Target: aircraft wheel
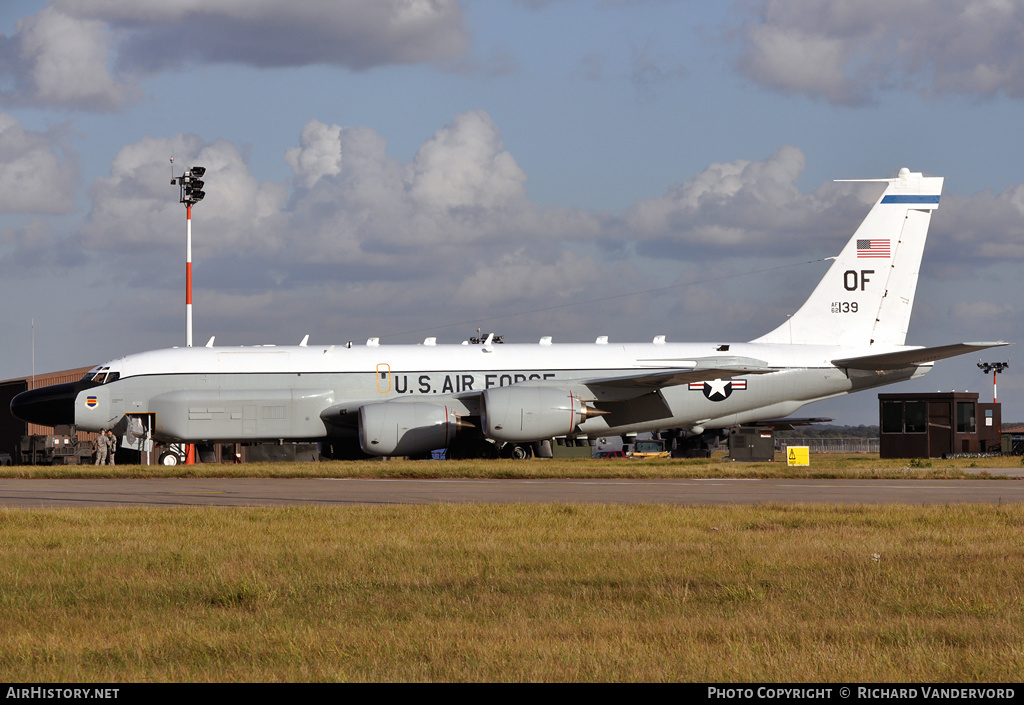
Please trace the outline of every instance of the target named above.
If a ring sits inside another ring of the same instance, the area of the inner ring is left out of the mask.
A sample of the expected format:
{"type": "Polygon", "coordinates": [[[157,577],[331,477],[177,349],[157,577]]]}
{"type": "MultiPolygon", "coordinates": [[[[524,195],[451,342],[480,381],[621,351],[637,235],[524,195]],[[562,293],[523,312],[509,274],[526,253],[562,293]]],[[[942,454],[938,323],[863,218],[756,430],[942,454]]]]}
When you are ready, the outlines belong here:
{"type": "Polygon", "coordinates": [[[158,461],[159,465],[174,466],[180,464],[180,459],[178,455],[172,452],[164,452],[159,456],[158,461]]]}
{"type": "Polygon", "coordinates": [[[531,455],[531,449],[527,446],[517,444],[512,448],[510,456],[512,459],[521,460],[529,459],[531,455]]]}

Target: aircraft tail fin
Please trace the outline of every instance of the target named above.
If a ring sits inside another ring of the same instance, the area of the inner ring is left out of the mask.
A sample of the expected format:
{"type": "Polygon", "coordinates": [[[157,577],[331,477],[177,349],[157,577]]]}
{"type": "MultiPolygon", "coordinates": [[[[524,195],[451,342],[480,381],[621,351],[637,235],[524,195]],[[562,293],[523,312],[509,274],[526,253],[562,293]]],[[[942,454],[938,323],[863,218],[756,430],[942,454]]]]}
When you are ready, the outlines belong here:
{"type": "Polygon", "coordinates": [[[943,177],[926,177],[903,167],[896,178],[867,180],[889,184],[804,305],[782,325],[752,342],[765,343],[832,344],[854,346],[905,344],[922,257],[932,211],[938,207],[943,181],[943,177]]]}

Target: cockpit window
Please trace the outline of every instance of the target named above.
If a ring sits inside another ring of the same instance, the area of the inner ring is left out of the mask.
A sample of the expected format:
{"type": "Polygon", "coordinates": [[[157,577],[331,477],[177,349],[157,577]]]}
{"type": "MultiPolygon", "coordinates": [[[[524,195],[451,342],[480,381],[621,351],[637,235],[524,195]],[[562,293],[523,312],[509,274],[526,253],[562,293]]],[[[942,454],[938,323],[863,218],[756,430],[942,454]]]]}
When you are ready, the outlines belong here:
{"type": "Polygon", "coordinates": [[[102,367],[98,369],[89,371],[83,378],[83,381],[91,381],[98,384],[103,384],[116,381],[120,377],[120,373],[116,371],[109,371],[109,367],[102,367]]]}

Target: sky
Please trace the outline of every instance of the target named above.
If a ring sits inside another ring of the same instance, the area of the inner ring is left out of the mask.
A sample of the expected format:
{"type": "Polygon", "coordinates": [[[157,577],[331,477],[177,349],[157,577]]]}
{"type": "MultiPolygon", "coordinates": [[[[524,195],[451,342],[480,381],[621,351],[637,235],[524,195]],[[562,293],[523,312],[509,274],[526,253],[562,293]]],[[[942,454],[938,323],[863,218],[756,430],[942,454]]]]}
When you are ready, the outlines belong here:
{"type": "MultiPolygon", "coordinates": [[[[514,342],[586,342],[605,335],[612,341],[749,341],[774,328],[803,302],[880,194],[880,184],[834,183],[835,179],[888,178],[902,167],[946,178],[942,201],[933,217],[907,343],[921,345],[1018,338],[1024,316],[1019,294],[1024,241],[1024,0],[746,0],[712,3],[696,0],[189,0],[131,3],[112,0],[39,0],[0,4],[0,379],[97,364],[124,354],[185,344],[185,209],[170,179],[194,164],[206,167],[206,198],[192,209],[194,344],[230,345],[365,342],[461,342],[481,329],[514,342]]],[[[923,379],[883,388],[884,392],[976,391],[991,402],[991,379],[967,356],[941,362],[923,379]]],[[[830,417],[843,424],[877,424],[876,391],[806,405],[799,415],[830,417]]],[[[1024,387],[1013,347],[982,353],[984,361],[1011,361],[998,381],[1004,421],[1024,420],[1024,387]]]]}

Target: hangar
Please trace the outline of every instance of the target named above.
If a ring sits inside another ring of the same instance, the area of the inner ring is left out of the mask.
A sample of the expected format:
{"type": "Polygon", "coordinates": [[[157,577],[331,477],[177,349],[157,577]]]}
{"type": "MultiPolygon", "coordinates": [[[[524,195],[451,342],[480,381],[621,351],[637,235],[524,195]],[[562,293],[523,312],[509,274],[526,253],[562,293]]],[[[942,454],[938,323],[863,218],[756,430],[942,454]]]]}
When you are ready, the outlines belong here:
{"type": "MultiPolygon", "coordinates": [[[[10,411],[11,400],[21,392],[57,384],[62,384],[77,381],[93,367],[90,366],[0,381],[0,453],[9,453],[14,460],[19,457],[22,436],[41,436],[54,434],[54,428],[26,422],[13,416],[10,411]]],[[[81,432],[78,440],[90,443],[94,440],[97,434],[81,432]]]]}

